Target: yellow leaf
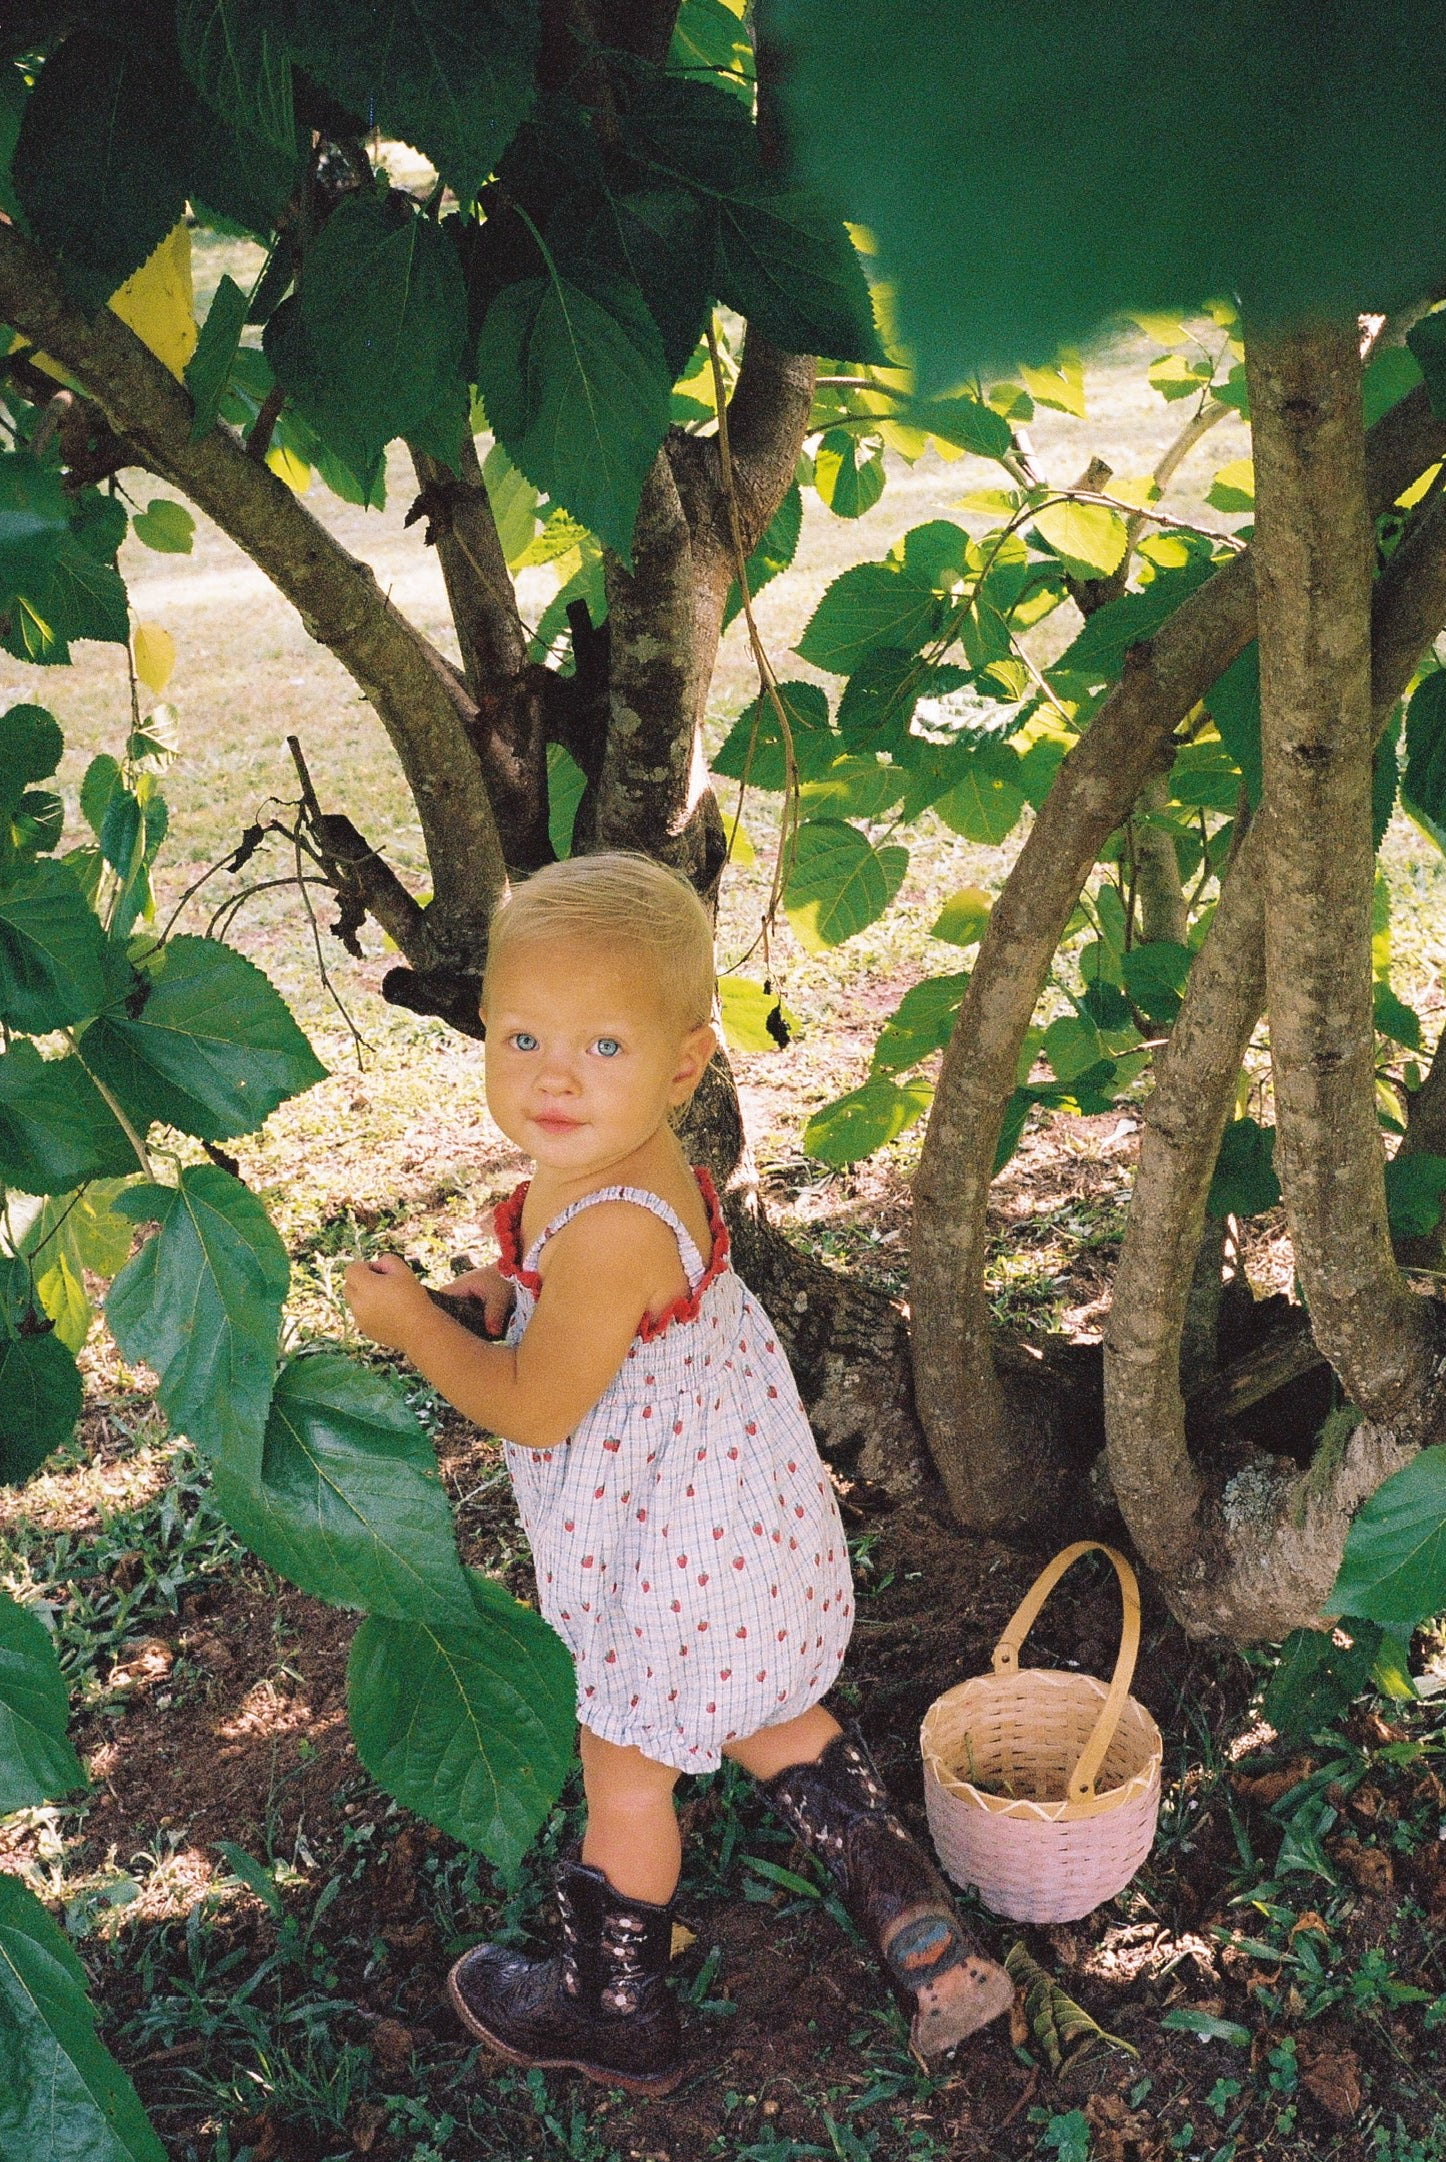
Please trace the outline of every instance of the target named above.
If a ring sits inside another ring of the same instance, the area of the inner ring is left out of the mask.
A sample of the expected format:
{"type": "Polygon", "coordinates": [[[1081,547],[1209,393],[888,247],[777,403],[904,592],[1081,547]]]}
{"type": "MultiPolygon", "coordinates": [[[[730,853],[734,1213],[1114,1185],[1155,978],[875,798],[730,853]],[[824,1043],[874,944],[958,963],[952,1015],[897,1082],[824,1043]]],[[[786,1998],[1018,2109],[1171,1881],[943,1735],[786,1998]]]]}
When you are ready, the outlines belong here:
{"type": "Polygon", "coordinates": [[[756,860],[756,850],[740,818],[729,819],[725,817],[725,831],[727,839],[729,860],[739,867],[750,867],[756,860]]]}
{"type": "Polygon", "coordinates": [[[265,463],[275,473],[298,495],[306,494],[312,478],[312,468],[293,453],[277,444],[268,449],[265,463]]]}
{"type": "Polygon", "coordinates": [[[177,224],[140,268],[111,296],[110,307],[179,380],[196,346],[198,333],[193,313],[191,250],[189,230],[183,222],[177,224]]]}
{"type": "Polygon", "coordinates": [[[172,635],[160,625],[143,623],[136,627],[133,638],[134,661],[137,675],[147,688],[158,696],[164,691],[173,671],[176,658],[176,647],[172,635]]]}
{"type": "Polygon", "coordinates": [[[675,1958],[696,1941],[696,1934],[680,1923],[674,1922],[672,1926],[670,1949],[670,1959],[675,1958]]]}

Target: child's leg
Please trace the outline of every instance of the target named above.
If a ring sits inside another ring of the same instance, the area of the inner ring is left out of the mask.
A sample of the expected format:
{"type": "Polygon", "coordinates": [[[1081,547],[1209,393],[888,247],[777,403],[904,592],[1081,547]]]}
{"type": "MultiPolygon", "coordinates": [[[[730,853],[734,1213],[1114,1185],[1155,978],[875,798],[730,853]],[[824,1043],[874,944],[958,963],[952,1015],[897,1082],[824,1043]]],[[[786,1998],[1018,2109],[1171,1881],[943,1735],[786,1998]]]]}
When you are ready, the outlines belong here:
{"type": "Polygon", "coordinates": [[[636,1747],[616,1745],[582,1727],[579,1734],[588,1817],[580,1859],[601,1872],[616,1891],[631,1899],[663,1905],[673,1897],[680,1873],[681,1840],[672,1796],[679,1772],[645,1757],[636,1747]]]}
{"type": "Polygon", "coordinates": [[[798,1717],[777,1725],[764,1727],[741,1741],[724,1745],[723,1754],[742,1765],[757,1780],[766,1781],[792,1766],[814,1763],[842,1730],[838,1722],[819,1703],[798,1717]]]}

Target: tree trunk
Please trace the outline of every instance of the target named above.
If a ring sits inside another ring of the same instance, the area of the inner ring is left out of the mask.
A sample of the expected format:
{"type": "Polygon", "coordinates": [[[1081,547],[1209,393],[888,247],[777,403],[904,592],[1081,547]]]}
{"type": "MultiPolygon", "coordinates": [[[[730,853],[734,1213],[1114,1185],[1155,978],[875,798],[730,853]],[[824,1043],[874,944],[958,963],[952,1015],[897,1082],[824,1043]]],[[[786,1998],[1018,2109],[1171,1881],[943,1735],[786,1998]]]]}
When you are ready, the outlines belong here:
{"type": "Polygon", "coordinates": [[[1139,939],[1145,943],[1165,941],[1184,945],[1188,926],[1188,907],[1181,880],[1178,856],[1172,835],[1149,822],[1149,814],[1164,811],[1169,799],[1169,780],[1162,775],[1152,778],[1142,790],[1136,806],[1137,816],[1132,828],[1135,867],[1140,915],[1139,939]]]}
{"type": "MultiPolygon", "coordinates": [[[[1060,1443],[1011,1413],[1009,1395],[996,1368],[983,1280],[987,1249],[986,1212],[998,1139],[1021,1048],[1063,929],[1105,839],[1123,821],[1140,791],[1169,761],[1173,732],[1255,634],[1254,573],[1250,551],[1229,563],[1190,597],[1152,640],[1130,651],[1124,674],[1067,757],[995,906],[943,1064],[916,1182],[911,1280],[917,1401],[930,1450],[960,1520],[980,1531],[1006,1532],[1058,1511],[1074,1485],[1074,1471],[1060,1443]]],[[[1443,452],[1446,431],[1418,391],[1383,415],[1368,439],[1368,485],[1372,511],[1384,510],[1443,452]]]]}
{"type": "Polygon", "coordinates": [[[1384,1153],[1375,1103],[1371,954],[1372,834],[1371,525],[1366,485],[1357,330],[1353,322],[1251,340],[1247,352],[1257,484],[1256,579],[1260,626],[1262,750],[1267,837],[1264,885],[1265,948],[1281,1180],[1296,1261],[1318,1343],[1334,1365],[1352,1402],[1371,1417],[1390,1419],[1421,1403],[1434,1367],[1439,1317],[1404,1284],[1392,1251],[1385,1204],[1384,1153]]]}

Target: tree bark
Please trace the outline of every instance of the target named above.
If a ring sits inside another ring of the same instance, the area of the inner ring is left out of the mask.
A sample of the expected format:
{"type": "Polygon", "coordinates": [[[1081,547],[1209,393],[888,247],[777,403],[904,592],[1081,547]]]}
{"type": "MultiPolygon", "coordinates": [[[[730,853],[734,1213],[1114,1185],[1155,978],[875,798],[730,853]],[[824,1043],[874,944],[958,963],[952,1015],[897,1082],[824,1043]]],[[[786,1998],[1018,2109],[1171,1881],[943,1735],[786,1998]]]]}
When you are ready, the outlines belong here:
{"type": "Polygon", "coordinates": [[[1146,815],[1136,818],[1132,830],[1140,916],[1140,940],[1145,943],[1163,941],[1184,945],[1188,926],[1188,907],[1181,880],[1176,844],[1171,834],[1149,822],[1149,814],[1164,811],[1169,799],[1169,781],[1161,774],[1144,784],[1135,810],[1146,815]]]}
{"type": "MultiPolygon", "coordinates": [[[[1056,1512],[1074,1474],[1064,1452],[1012,1417],[994,1359],[983,1279],[987,1248],[986,1214],[995,1152],[1022,1045],[1062,932],[1106,837],[1122,822],[1147,779],[1168,764],[1172,732],[1256,633],[1253,568],[1249,551],[1228,564],[1186,601],[1152,641],[1131,650],[1123,676],[1067,757],[997,902],[944,1060],[916,1182],[911,1285],[917,1399],[929,1447],[957,1515],[972,1528],[998,1534],[1056,1512]]],[[[1384,510],[1443,452],[1446,430],[1416,391],[1380,419],[1368,438],[1368,483],[1372,511],[1384,510]]]]}
{"type": "Polygon", "coordinates": [[[1372,848],[1371,548],[1356,324],[1352,322],[1251,339],[1247,351],[1258,493],[1254,547],[1260,628],[1262,751],[1267,838],[1263,900],[1280,1174],[1295,1256],[1318,1343],[1337,1369],[1351,1401],[1372,1417],[1390,1419],[1422,1400],[1433,1370],[1438,1316],[1406,1287],[1394,1259],[1386,1214],[1383,1148],[1375,1101],[1371,958],[1372,848]]]}

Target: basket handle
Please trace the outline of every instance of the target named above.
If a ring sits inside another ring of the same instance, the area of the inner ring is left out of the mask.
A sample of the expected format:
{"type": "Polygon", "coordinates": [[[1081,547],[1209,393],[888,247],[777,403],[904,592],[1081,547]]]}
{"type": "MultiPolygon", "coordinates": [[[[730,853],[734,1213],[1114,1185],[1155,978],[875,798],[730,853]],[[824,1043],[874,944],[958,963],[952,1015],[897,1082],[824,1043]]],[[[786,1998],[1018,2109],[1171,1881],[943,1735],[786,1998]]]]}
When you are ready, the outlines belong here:
{"type": "Polygon", "coordinates": [[[1084,1540],[1067,1547],[1047,1565],[1015,1611],[993,1653],[994,1674],[1017,1674],[1020,1647],[1051,1592],[1074,1562],[1091,1550],[1107,1554],[1119,1577],[1123,1606],[1121,1644],[1105,1702],[1068,1780],[1068,1797],[1072,1802],[1092,1799],[1098,1772],[1113,1738],[1129,1692],[1138,1654],[1140,1631],[1140,1604],[1138,1582],[1129,1561],[1114,1549],[1098,1541],[1084,1540]]]}

